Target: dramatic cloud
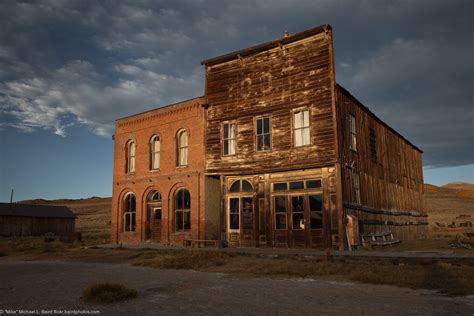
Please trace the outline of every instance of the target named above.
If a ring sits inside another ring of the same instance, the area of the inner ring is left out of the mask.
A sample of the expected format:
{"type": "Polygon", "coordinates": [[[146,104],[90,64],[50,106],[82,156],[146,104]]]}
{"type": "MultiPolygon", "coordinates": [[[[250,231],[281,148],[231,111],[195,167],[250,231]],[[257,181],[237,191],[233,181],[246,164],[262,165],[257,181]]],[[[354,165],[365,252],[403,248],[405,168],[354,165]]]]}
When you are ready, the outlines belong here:
{"type": "Polygon", "coordinates": [[[280,37],[285,30],[293,33],[325,23],[333,25],[335,35],[336,79],[384,120],[425,151],[425,164],[432,167],[464,165],[474,162],[474,139],[472,97],[474,57],[472,26],[473,4],[469,1],[296,1],[122,1],[115,2],[78,1],[44,1],[39,2],[1,1],[0,9],[0,129],[15,128],[28,132],[45,129],[64,137],[69,127],[75,124],[86,125],[98,135],[108,136],[112,133],[114,119],[203,94],[203,70],[198,62],[204,59],[280,37]]]}

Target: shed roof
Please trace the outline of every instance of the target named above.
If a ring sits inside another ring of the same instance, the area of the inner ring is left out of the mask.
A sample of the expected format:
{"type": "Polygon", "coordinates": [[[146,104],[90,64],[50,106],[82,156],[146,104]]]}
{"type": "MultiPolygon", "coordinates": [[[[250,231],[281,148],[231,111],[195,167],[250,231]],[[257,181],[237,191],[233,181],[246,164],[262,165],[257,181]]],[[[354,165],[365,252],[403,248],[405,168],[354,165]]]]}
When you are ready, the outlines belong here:
{"type": "Polygon", "coordinates": [[[36,205],[27,204],[11,203],[0,203],[0,216],[18,216],[25,217],[48,218],[76,218],[76,216],[68,207],[62,206],[36,205]]]}

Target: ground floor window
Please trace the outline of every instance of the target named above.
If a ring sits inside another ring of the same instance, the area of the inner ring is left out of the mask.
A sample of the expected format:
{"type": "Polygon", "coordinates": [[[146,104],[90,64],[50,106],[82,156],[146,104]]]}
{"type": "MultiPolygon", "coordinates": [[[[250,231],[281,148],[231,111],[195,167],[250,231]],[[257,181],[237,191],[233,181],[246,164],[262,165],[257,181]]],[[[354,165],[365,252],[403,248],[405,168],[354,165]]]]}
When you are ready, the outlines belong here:
{"type": "Polygon", "coordinates": [[[245,228],[249,228],[253,227],[253,197],[247,197],[230,197],[228,201],[229,201],[228,209],[229,219],[228,226],[230,230],[238,230],[242,227],[245,228]]]}
{"type": "Polygon", "coordinates": [[[176,191],[175,196],[175,231],[182,231],[189,230],[191,225],[190,212],[190,194],[188,190],[183,188],[176,191]]]}
{"type": "Polygon", "coordinates": [[[275,229],[283,229],[283,230],[287,229],[287,201],[286,196],[275,196],[274,199],[274,203],[275,225],[275,229]]]}
{"type": "Polygon", "coordinates": [[[130,193],[125,196],[123,207],[123,212],[124,220],[123,218],[124,226],[124,232],[131,232],[135,231],[136,221],[136,199],[134,193],[130,193]]]}
{"type": "Polygon", "coordinates": [[[304,224],[305,226],[304,219],[304,203],[303,196],[292,196],[291,199],[292,224],[292,226],[293,230],[302,229],[304,229],[304,224]]]}
{"type": "Polygon", "coordinates": [[[322,196],[320,195],[309,195],[309,201],[310,223],[310,228],[313,229],[319,229],[323,228],[323,213],[322,196]]]}

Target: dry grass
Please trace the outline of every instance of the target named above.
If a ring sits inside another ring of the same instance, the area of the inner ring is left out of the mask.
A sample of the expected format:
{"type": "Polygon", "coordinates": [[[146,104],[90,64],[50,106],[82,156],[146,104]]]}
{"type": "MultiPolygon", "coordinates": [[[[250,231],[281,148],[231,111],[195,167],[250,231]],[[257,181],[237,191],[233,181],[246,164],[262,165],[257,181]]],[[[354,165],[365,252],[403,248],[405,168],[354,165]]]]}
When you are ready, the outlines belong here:
{"type": "Polygon", "coordinates": [[[351,280],[365,283],[393,285],[412,288],[434,289],[452,295],[467,295],[474,294],[474,261],[451,261],[428,259],[399,259],[335,258],[331,262],[321,258],[316,258],[297,256],[271,258],[267,256],[257,255],[231,254],[218,251],[180,250],[154,250],[82,248],[75,244],[70,245],[57,242],[45,243],[40,240],[10,241],[0,239],[0,251],[12,258],[23,260],[55,260],[85,262],[124,263],[161,269],[189,269],[208,272],[217,272],[250,276],[263,276],[270,277],[279,276],[302,277],[321,277],[342,280],[351,280]]]}
{"type": "Polygon", "coordinates": [[[82,298],[84,302],[91,303],[112,303],[126,300],[138,297],[137,296],[137,291],[126,287],[120,284],[115,284],[106,283],[102,284],[98,284],[92,285],[83,290],[83,294],[82,298]]]}

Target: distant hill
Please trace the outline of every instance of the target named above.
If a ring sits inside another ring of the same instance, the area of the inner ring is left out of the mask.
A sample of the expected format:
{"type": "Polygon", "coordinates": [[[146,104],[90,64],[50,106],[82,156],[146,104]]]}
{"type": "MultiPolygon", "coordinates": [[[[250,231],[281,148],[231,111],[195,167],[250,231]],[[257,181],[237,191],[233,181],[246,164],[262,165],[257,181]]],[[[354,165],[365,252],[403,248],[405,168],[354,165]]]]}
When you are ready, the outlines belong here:
{"type": "Polygon", "coordinates": [[[425,208],[428,214],[430,231],[433,233],[448,232],[452,232],[452,230],[448,228],[440,228],[436,223],[443,225],[450,225],[459,215],[470,215],[474,220],[474,190],[465,188],[472,188],[474,185],[467,183],[456,182],[440,187],[429,184],[424,184],[425,194],[425,208]]]}
{"type": "Polygon", "coordinates": [[[470,183],[460,182],[451,182],[447,184],[443,186],[443,187],[451,189],[458,189],[465,190],[474,191],[474,184],[470,183]]]}

